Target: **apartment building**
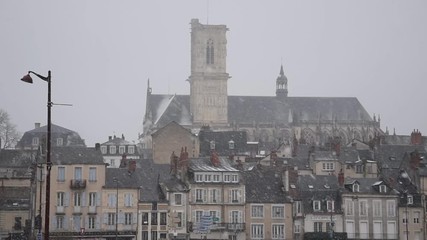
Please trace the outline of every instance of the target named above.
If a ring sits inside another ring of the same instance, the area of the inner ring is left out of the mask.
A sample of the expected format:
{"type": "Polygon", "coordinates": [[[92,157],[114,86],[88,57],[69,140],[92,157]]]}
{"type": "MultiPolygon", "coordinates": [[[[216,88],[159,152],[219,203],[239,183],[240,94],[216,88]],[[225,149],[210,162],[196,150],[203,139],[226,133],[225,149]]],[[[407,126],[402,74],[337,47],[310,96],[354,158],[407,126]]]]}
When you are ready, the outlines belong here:
{"type": "Polygon", "coordinates": [[[113,168],[126,167],[127,162],[133,160],[140,161],[141,157],[138,151],[137,145],[126,140],[124,136],[118,137],[114,136],[109,136],[108,141],[101,144],[96,144],[96,147],[100,146],[99,147],[104,159],[104,163],[106,163],[108,168],[113,168]]]}
{"type": "MultiPolygon", "coordinates": [[[[102,237],[101,225],[102,219],[101,215],[102,213],[101,190],[105,183],[105,166],[100,151],[92,148],[80,147],[56,147],[52,149],[51,161],[52,159],[50,194],[50,227],[50,239],[59,239],[65,237],[79,237],[83,235],[89,235],[97,239],[102,237]]],[[[41,184],[42,196],[46,196],[44,190],[46,182],[44,178],[41,184]]],[[[42,208],[48,204],[42,200],[42,208]]]]}
{"type": "Polygon", "coordinates": [[[243,173],[245,182],[246,197],[245,222],[245,229],[246,239],[274,239],[281,240],[293,238],[293,227],[292,204],[289,197],[285,193],[286,190],[284,186],[282,176],[284,173],[278,168],[258,165],[243,173]]]}
{"type": "Polygon", "coordinates": [[[140,177],[140,190],[138,206],[138,225],[137,240],[163,240],[168,239],[170,221],[169,216],[170,216],[169,203],[161,187],[161,183],[170,178],[170,168],[169,164],[157,164],[147,160],[142,167],[137,170],[140,177]]]}
{"type": "Polygon", "coordinates": [[[399,218],[398,205],[399,197],[398,193],[387,184],[384,180],[372,178],[347,178],[345,179],[341,176],[339,180],[340,184],[343,188],[342,197],[343,221],[344,230],[347,234],[348,239],[398,239],[399,233],[399,218]]]}
{"type": "Polygon", "coordinates": [[[228,159],[219,156],[213,151],[211,156],[207,158],[200,158],[190,159],[188,169],[188,178],[190,191],[189,196],[188,218],[189,222],[192,226],[192,230],[190,234],[190,238],[224,239],[237,240],[246,239],[245,228],[245,187],[240,171],[233,167],[228,159]]]}

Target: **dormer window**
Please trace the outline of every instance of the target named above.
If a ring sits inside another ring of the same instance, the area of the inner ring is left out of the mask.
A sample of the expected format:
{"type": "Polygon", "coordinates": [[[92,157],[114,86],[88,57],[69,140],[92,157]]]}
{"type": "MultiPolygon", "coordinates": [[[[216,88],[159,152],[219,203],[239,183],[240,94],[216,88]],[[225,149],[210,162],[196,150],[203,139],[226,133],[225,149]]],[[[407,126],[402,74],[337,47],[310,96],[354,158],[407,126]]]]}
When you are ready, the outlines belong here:
{"type": "Polygon", "coordinates": [[[38,146],[39,144],[39,138],[38,137],[34,137],[32,140],[32,145],[34,146],[38,146]]]}
{"type": "Polygon", "coordinates": [[[387,189],[386,185],[380,185],[379,188],[380,193],[386,193],[387,189]]]}
{"type": "Polygon", "coordinates": [[[328,200],[327,203],[327,211],[329,212],[333,212],[334,210],[334,201],[330,200],[328,200]]]}
{"type": "Polygon", "coordinates": [[[317,200],[313,201],[313,210],[316,211],[320,211],[321,209],[321,202],[317,200]]]}
{"type": "Polygon", "coordinates": [[[101,148],[101,153],[104,154],[108,153],[107,152],[107,146],[101,146],[100,150],[101,148]]]}
{"type": "Polygon", "coordinates": [[[129,146],[128,149],[128,153],[130,154],[134,154],[135,152],[134,146],[129,146]]]}
{"type": "Polygon", "coordinates": [[[231,140],[227,143],[229,144],[229,148],[230,150],[234,149],[234,142],[235,141],[231,140]]]}
{"type": "Polygon", "coordinates": [[[210,148],[211,150],[215,150],[215,141],[210,141],[210,148]]]}
{"type": "Polygon", "coordinates": [[[125,146],[119,146],[119,154],[124,154],[125,152],[125,146]]]}
{"type": "Polygon", "coordinates": [[[413,204],[413,196],[412,195],[408,195],[407,198],[407,204],[413,204]]]}
{"type": "Polygon", "coordinates": [[[116,146],[110,146],[110,154],[116,154],[116,146]]]}
{"type": "Polygon", "coordinates": [[[63,138],[58,138],[56,139],[57,141],[56,140],[57,144],[55,145],[59,146],[63,146],[63,138]]]}
{"type": "Polygon", "coordinates": [[[360,184],[356,183],[354,185],[353,183],[352,190],[354,192],[359,192],[359,185],[360,184]]]}

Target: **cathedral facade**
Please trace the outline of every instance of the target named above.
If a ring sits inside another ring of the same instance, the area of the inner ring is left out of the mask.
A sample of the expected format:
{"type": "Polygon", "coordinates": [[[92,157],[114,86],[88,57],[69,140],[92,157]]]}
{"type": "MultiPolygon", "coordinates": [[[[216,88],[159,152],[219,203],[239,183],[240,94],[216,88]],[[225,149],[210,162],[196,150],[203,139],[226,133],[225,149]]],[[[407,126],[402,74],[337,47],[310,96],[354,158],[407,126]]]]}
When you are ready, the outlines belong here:
{"type": "Polygon", "coordinates": [[[248,141],[260,142],[266,146],[277,146],[282,143],[291,143],[296,140],[303,144],[322,145],[330,143],[331,139],[340,139],[341,144],[348,144],[354,139],[366,142],[383,133],[380,127],[380,118],[371,117],[356,97],[298,97],[288,96],[288,80],[281,65],[277,79],[270,82],[276,86],[276,95],[268,96],[229,96],[227,90],[229,75],[226,70],[227,43],[226,34],[228,28],[224,25],[204,25],[194,18],[191,22],[191,74],[188,80],[190,84],[190,95],[175,95],[153,94],[149,82],[147,87],[146,110],[143,122],[143,132],[140,136],[140,141],[143,149],[152,149],[151,134],[173,121],[197,134],[200,128],[207,125],[212,129],[224,131],[228,130],[243,131],[247,133],[248,141]]]}

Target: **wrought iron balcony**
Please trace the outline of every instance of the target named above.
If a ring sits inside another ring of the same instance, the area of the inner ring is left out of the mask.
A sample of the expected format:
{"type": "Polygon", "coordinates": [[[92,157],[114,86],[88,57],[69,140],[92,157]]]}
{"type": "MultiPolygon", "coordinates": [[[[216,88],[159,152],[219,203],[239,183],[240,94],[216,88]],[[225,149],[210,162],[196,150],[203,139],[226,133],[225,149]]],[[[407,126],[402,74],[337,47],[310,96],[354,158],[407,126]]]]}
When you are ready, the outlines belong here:
{"type": "Polygon", "coordinates": [[[245,229],[245,223],[214,223],[210,228],[211,231],[233,231],[231,232],[244,231],[245,229]]]}
{"type": "Polygon", "coordinates": [[[86,187],[86,180],[84,179],[85,180],[80,179],[78,180],[74,179],[72,180],[71,181],[70,188],[73,189],[85,189],[86,187]]]}

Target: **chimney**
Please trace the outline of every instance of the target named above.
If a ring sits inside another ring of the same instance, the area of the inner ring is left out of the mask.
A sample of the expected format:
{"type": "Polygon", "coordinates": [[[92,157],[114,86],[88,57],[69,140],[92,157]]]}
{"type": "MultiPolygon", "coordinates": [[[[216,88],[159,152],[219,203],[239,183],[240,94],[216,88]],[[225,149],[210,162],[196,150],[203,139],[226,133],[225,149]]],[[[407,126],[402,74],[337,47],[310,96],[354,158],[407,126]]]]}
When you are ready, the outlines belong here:
{"type": "Polygon", "coordinates": [[[287,167],[284,173],[283,179],[283,183],[285,191],[286,192],[290,191],[289,190],[289,171],[287,167]]]}
{"type": "Polygon", "coordinates": [[[100,143],[96,143],[95,146],[95,150],[98,151],[100,150],[100,143]]]}
{"type": "Polygon", "coordinates": [[[270,156],[270,165],[272,166],[276,166],[277,160],[277,154],[276,150],[272,150],[270,156]]]}
{"type": "Polygon", "coordinates": [[[40,128],[40,126],[41,124],[37,122],[36,124],[35,122],[35,129],[40,128]]]}
{"type": "Polygon", "coordinates": [[[237,162],[236,169],[241,170],[239,171],[243,171],[243,164],[241,160],[239,159],[237,159],[236,162],[237,162]]]}
{"type": "Polygon", "coordinates": [[[421,132],[417,129],[416,131],[415,128],[411,134],[411,144],[414,145],[421,145],[422,143],[422,136],[421,132]]]}
{"type": "Polygon", "coordinates": [[[332,151],[334,151],[338,157],[340,155],[341,145],[341,141],[340,137],[334,137],[334,139],[332,145],[332,151]]]}
{"type": "Polygon", "coordinates": [[[131,173],[135,172],[136,166],[136,162],[135,160],[131,160],[129,163],[128,168],[128,172],[131,173]]]}
{"type": "Polygon", "coordinates": [[[172,175],[176,175],[177,171],[178,158],[173,151],[170,157],[170,174],[172,175]]]}
{"type": "Polygon", "coordinates": [[[220,161],[218,155],[215,150],[212,150],[211,152],[211,156],[210,158],[211,162],[214,167],[219,167],[220,165],[220,161]]]}
{"type": "Polygon", "coordinates": [[[113,140],[112,139],[112,136],[109,136],[109,141],[113,140]]]}
{"type": "Polygon", "coordinates": [[[122,140],[125,140],[125,137],[123,133],[122,136],[122,140]]]}
{"type": "Polygon", "coordinates": [[[343,169],[341,169],[338,175],[338,182],[340,187],[343,187],[344,185],[344,174],[342,170],[343,169]]]}
{"type": "Polygon", "coordinates": [[[120,168],[123,168],[127,166],[127,161],[126,154],[124,154],[123,153],[122,158],[120,162],[120,168]]]}

